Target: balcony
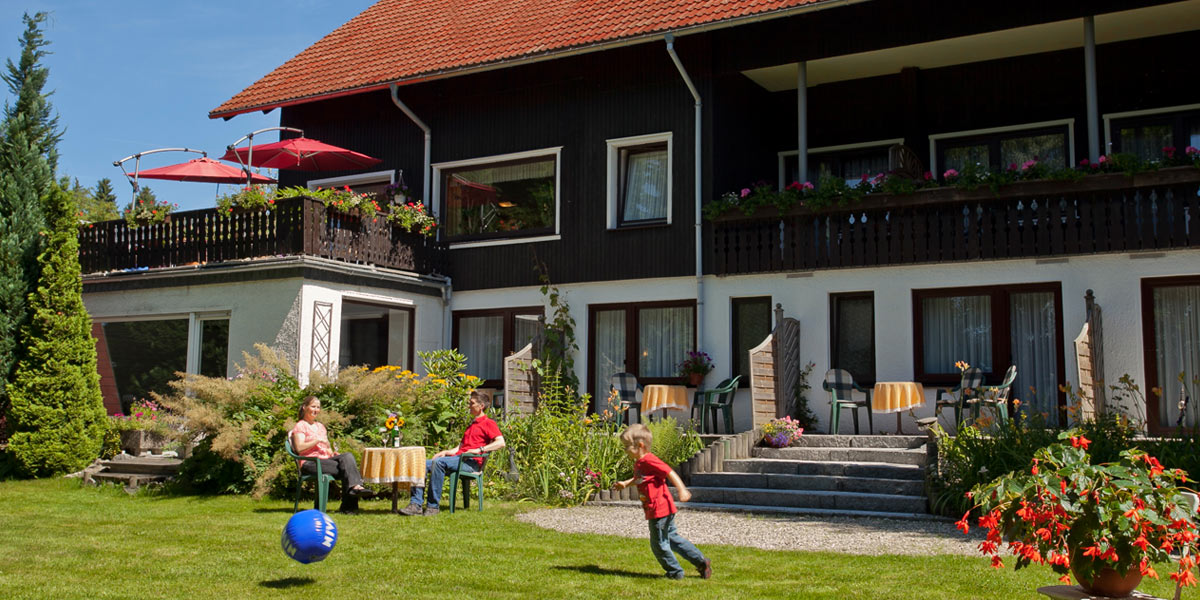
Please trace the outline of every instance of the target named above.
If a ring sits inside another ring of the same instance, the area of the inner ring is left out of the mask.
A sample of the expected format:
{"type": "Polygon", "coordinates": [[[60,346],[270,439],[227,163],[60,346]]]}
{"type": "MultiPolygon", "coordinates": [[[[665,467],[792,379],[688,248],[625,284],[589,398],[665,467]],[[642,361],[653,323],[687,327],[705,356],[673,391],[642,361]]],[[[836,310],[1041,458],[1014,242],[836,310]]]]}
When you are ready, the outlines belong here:
{"type": "Polygon", "coordinates": [[[1200,247],[1200,197],[1200,168],[1176,167],[1129,176],[1122,174],[1091,175],[1076,181],[1026,181],[1004,186],[995,192],[986,188],[967,190],[943,187],[903,196],[870,195],[854,205],[813,211],[799,206],[784,214],[770,206],[748,216],[737,212],[720,216],[711,225],[711,243],[707,244],[706,273],[725,275],[1000,259],[1033,258],[1200,247]]]}
{"type": "Polygon", "coordinates": [[[268,257],[305,255],[425,274],[446,273],[444,245],[421,235],[402,230],[381,217],[365,218],[328,209],[319,201],[308,197],[280,200],[271,211],[258,210],[222,215],[214,208],[174,213],[163,223],[132,227],[122,220],[97,223],[80,231],[79,237],[81,270],[83,274],[209,264],[268,257]]]}

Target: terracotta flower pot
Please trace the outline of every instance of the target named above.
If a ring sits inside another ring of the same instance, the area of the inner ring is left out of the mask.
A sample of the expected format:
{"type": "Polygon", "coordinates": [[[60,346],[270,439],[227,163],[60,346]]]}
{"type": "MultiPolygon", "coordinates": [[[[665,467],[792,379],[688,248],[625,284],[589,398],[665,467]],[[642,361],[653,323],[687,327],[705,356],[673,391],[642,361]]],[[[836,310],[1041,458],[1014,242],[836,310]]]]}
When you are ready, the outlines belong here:
{"type": "Polygon", "coordinates": [[[690,387],[698,387],[702,382],[706,374],[693,372],[688,374],[688,382],[690,387]]]}
{"type": "Polygon", "coordinates": [[[1143,577],[1139,570],[1135,567],[1130,569],[1125,575],[1121,575],[1115,570],[1107,567],[1101,570],[1093,580],[1089,581],[1084,579],[1074,563],[1070,566],[1072,574],[1086,592],[1092,595],[1114,598],[1126,598],[1136,589],[1143,577]]]}

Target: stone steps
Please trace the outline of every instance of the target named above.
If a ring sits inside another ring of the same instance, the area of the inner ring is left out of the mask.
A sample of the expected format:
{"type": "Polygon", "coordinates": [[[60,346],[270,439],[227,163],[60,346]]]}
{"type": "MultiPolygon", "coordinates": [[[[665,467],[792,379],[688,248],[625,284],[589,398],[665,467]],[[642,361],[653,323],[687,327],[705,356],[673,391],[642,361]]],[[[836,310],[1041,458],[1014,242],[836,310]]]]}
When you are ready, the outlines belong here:
{"type": "Polygon", "coordinates": [[[847,448],[882,448],[905,449],[918,449],[925,445],[929,438],[925,436],[891,435],[806,435],[801,436],[795,443],[793,447],[815,448],[820,447],[847,448]]]}
{"type": "Polygon", "coordinates": [[[116,483],[124,486],[127,491],[132,491],[143,485],[168,481],[177,474],[182,461],[178,459],[152,456],[134,457],[120,455],[113,459],[99,462],[92,468],[85,470],[85,483],[116,483]]]}
{"type": "Polygon", "coordinates": [[[770,473],[738,472],[694,474],[691,486],[717,488],[744,488],[768,490],[815,491],[829,491],[912,496],[923,496],[924,491],[923,482],[918,479],[894,479],[874,477],[861,477],[834,475],[801,475],[770,473]]]}
{"type": "Polygon", "coordinates": [[[918,465],[895,464],[872,462],[831,462],[762,458],[726,460],[723,463],[723,473],[767,473],[801,475],[812,475],[893,479],[902,479],[922,481],[924,476],[924,468],[918,465]]]}
{"type": "Polygon", "coordinates": [[[700,503],[790,507],[797,508],[816,508],[832,510],[918,513],[926,511],[926,500],[925,496],[814,490],[800,490],[724,487],[688,486],[693,495],[692,501],[700,503]]]}
{"type": "Polygon", "coordinates": [[[925,466],[927,459],[927,453],[923,447],[911,449],[907,448],[849,447],[790,447],[786,448],[755,448],[754,457],[804,461],[872,463],[881,463],[925,466]]]}

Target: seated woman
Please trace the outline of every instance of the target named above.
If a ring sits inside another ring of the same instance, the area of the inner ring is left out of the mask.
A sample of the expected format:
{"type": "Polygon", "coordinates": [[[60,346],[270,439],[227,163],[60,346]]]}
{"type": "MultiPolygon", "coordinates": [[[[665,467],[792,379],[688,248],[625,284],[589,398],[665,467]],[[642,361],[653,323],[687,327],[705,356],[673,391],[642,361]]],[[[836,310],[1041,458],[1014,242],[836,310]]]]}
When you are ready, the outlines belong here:
{"type": "MultiPolygon", "coordinates": [[[[357,510],[359,497],[369,496],[373,493],[362,485],[362,479],[353,455],[349,453],[335,454],[330,446],[325,425],[314,420],[321,410],[320,400],[314,396],[309,396],[300,403],[299,420],[290,433],[294,450],[301,456],[315,458],[321,460],[321,472],[340,478],[344,495],[338,512],[351,512],[357,510]]],[[[302,461],[301,471],[305,474],[315,474],[317,469],[314,461],[302,461]]]]}

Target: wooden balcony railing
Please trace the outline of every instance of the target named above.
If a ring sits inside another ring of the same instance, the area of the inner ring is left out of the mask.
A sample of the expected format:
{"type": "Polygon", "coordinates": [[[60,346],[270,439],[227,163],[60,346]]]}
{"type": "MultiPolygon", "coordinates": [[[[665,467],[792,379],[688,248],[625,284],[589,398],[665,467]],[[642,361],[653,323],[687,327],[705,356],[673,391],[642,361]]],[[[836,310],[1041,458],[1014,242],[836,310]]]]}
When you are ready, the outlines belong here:
{"type": "Polygon", "coordinates": [[[401,230],[382,217],[364,218],[327,209],[320,201],[309,198],[279,200],[271,211],[253,210],[222,216],[214,208],[170,214],[168,222],[132,227],[122,220],[97,223],[79,231],[81,271],[88,273],[215,263],[234,260],[297,255],[315,256],[426,274],[446,272],[444,245],[421,235],[401,230]]]}
{"type": "Polygon", "coordinates": [[[800,206],[781,216],[776,208],[764,208],[754,215],[726,214],[711,223],[711,243],[707,244],[705,272],[718,275],[959,261],[1039,257],[1200,247],[1200,168],[1178,167],[1129,176],[1122,174],[1092,175],[1077,181],[1028,181],[1005,186],[995,193],[985,188],[970,191],[947,188],[924,190],[908,196],[869,196],[853,206],[812,211],[800,206]]]}

